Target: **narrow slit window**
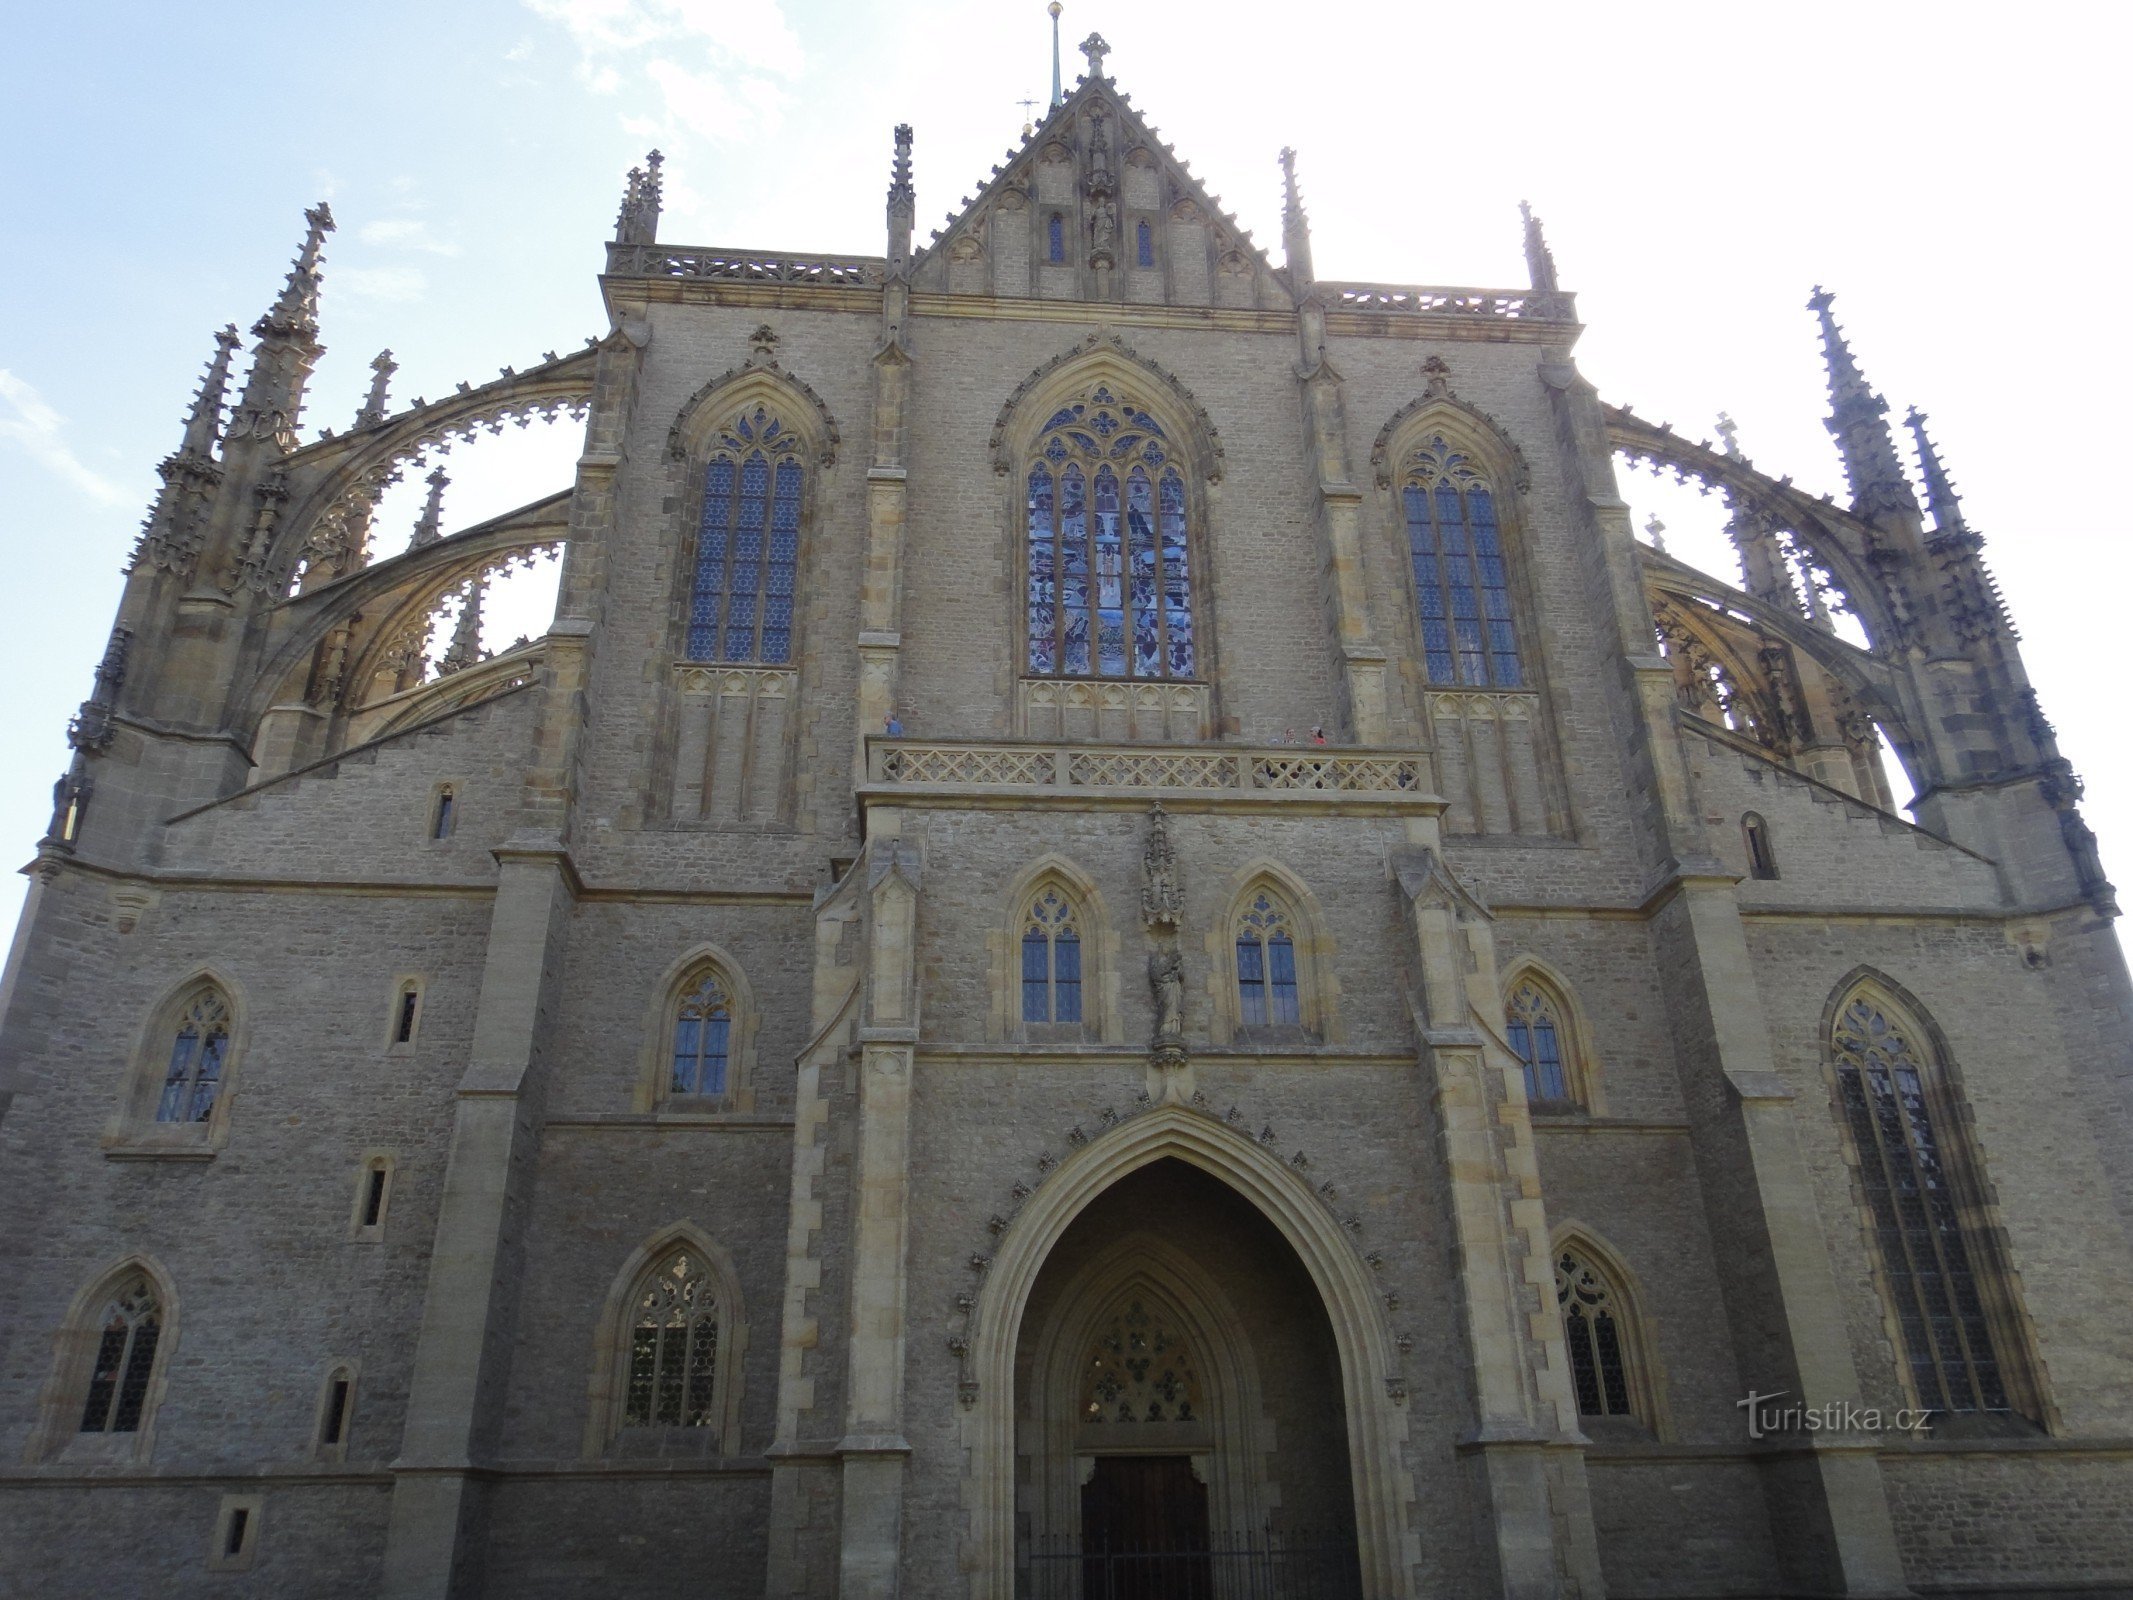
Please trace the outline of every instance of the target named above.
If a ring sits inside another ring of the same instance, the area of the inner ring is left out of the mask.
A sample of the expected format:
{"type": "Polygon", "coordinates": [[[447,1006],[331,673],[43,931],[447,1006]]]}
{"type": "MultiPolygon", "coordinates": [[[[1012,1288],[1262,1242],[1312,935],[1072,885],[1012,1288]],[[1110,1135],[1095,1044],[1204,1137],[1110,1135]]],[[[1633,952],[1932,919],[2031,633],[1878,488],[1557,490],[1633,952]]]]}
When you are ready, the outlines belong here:
{"type": "Polygon", "coordinates": [[[389,1170],[381,1163],[367,1167],[363,1180],[360,1208],[360,1227],[375,1228],[381,1224],[385,1204],[389,1170]]]}
{"type": "Polygon", "coordinates": [[[420,998],[419,988],[412,984],[404,986],[399,994],[394,1027],[394,1039],[396,1043],[405,1044],[411,1042],[414,1037],[420,998]]]}
{"type": "Polygon", "coordinates": [[[1774,880],[1779,876],[1771,847],[1768,826],[1758,813],[1748,813],[1743,820],[1742,828],[1752,878],[1760,880],[1774,880]]]}
{"type": "Polygon", "coordinates": [[[249,1526],[250,1512],[248,1508],[240,1507],[231,1511],[228,1519],[223,1547],[224,1557],[235,1557],[242,1554],[249,1526]]]}
{"type": "Polygon", "coordinates": [[[1136,223],[1136,255],[1137,265],[1142,268],[1152,268],[1155,264],[1153,231],[1149,222],[1144,219],[1136,223]]]}
{"type": "Polygon", "coordinates": [[[431,839],[441,841],[450,837],[455,823],[456,799],[452,786],[445,786],[438,791],[432,818],[431,839]]]}
{"type": "Polygon", "coordinates": [[[706,467],[685,649],[689,660],[783,664],[791,660],[798,549],[802,522],[804,477],[799,438],[784,422],[759,405],[724,430],[706,467]]]}
{"type": "Polygon", "coordinates": [[[327,1446],[337,1446],[343,1443],[353,1382],[344,1374],[338,1374],[330,1381],[320,1428],[320,1442],[327,1446]]]}
{"type": "Polygon", "coordinates": [[[1064,217],[1056,212],[1050,215],[1047,222],[1047,242],[1048,260],[1053,263],[1062,263],[1066,260],[1065,250],[1064,217]]]}

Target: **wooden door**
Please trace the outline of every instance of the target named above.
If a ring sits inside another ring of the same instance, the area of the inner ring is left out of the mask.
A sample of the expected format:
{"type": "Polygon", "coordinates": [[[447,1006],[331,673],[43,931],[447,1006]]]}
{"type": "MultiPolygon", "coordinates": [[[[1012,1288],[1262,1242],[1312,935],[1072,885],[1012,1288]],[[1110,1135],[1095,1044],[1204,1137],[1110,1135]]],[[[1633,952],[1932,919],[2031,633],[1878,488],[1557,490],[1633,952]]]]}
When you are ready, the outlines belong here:
{"type": "Polygon", "coordinates": [[[1180,1456],[1102,1456],[1082,1493],[1082,1548],[1084,1555],[1084,1594],[1091,1600],[1196,1600],[1212,1594],[1207,1487],[1193,1475],[1190,1457],[1180,1456]]]}

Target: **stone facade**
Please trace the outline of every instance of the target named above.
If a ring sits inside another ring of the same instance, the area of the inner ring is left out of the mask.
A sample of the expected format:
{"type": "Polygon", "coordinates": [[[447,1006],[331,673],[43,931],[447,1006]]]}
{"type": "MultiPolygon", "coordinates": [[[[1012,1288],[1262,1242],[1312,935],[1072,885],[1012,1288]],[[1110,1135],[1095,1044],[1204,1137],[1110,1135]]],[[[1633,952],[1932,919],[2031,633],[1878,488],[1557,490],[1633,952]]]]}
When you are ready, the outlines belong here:
{"type": "Polygon", "coordinates": [[[1281,265],[1253,247],[1115,88],[1092,39],[1090,71],[932,245],[913,250],[910,131],[899,130],[882,257],[781,258],[658,243],[659,163],[633,174],[608,264],[606,337],[436,404],[390,405],[388,359],[354,432],[297,443],[330,215],[321,207],[232,408],[226,333],[144,534],[0,993],[0,1149],[14,1221],[0,1250],[0,1563],[12,1592],[443,1596],[1065,1595],[1131,1492],[1166,1539],[1278,1543],[1338,1592],[1380,1597],[2133,1592],[2133,1056],[2115,905],[1988,575],[1918,420],[1929,518],[1919,512],[1874,396],[1820,297],[1848,509],[1604,404],[1572,364],[1575,306],[1529,218],[1529,289],[1418,288],[1316,279],[1291,158],[1281,265]],[[425,449],[501,418],[569,410],[587,419],[573,490],[469,530],[370,560],[369,505],[425,449]],[[1732,508],[1742,579],[1718,580],[1632,540],[1617,456],[1701,478],[1732,508]],[[431,622],[516,558],[561,545],[563,587],[546,637],[485,659],[470,622],[428,667],[431,622]],[[1032,546],[1068,539],[1067,461],[1120,483],[1125,531],[1033,598],[1032,546]],[[1748,1422],[1749,1393],[1849,1411],[1843,1426],[1748,1422]],[[1911,769],[1917,823],[1889,814],[1876,729],[1911,769]],[[1059,617],[1093,583],[1084,644],[1059,617]]]}

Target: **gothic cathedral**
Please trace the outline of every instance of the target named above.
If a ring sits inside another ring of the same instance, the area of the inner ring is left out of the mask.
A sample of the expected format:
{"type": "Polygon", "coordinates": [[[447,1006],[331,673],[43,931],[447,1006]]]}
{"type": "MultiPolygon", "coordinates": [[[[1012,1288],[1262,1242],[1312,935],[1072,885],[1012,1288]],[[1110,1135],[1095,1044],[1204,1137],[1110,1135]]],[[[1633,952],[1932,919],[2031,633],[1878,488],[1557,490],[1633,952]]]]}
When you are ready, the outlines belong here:
{"type": "Polygon", "coordinates": [[[1092,36],[1087,68],[931,244],[913,247],[912,131],[896,129],[882,256],[785,256],[660,242],[660,158],[631,174],[605,266],[603,336],[436,401],[394,402],[386,356],[351,430],[300,439],[332,215],[322,204],[240,373],[225,329],[135,553],[1,990],[0,1588],[14,1595],[1011,1600],[2059,1595],[2133,1592],[2133,1006],[2112,896],[2005,609],[1918,415],[1914,475],[1822,292],[1815,294],[1848,505],[1608,403],[1572,362],[1581,324],[1532,217],[1522,289],[1320,280],[1289,152],[1281,260],[1256,248],[1117,87],[1092,36]],[[442,474],[404,551],[372,549],[384,488],[482,427],[568,412],[585,426],[568,489],[443,535],[442,474]],[[1715,577],[1632,537],[1618,467],[1657,467],[1721,496],[1741,570],[1715,577]],[[498,573],[560,550],[560,598],[543,636],[486,652],[482,596],[498,573]],[[1894,814],[1884,749],[1905,769],[1915,822],[1894,814]]]}

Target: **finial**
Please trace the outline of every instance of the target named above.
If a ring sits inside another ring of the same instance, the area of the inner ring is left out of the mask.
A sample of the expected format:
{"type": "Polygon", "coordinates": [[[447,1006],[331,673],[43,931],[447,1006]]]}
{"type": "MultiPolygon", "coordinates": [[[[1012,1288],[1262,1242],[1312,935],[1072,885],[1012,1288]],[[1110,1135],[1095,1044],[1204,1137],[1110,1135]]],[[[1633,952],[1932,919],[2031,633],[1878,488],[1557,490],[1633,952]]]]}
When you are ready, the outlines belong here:
{"type": "Polygon", "coordinates": [[[1737,440],[1737,425],[1727,412],[1721,411],[1717,417],[1715,428],[1721,442],[1722,453],[1729,458],[1738,460],[1744,459],[1737,440]]]}
{"type": "Polygon", "coordinates": [[[220,436],[224,397],[233,353],[241,341],[237,327],[230,323],[216,334],[216,349],[187,418],[181,452],[204,458],[210,456],[220,436]]]}
{"type": "Polygon", "coordinates": [[[1916,502],[1897,455],[1886,418],[1887,403],[1869,387],[1831,311],[1834,295],[1817,285],[1806,306],[1818,316],[1827,367],[1831,412],[1825,424],[1841,449],[1855,512],[1870,518],[1886,513],[1916,514],[1916,502]]]}
{"type": "Polygon", "coordinates": [[[894,132],[894,151],[889,199],[892,203],[901,200],[907,204],[914,203],[914,191],[912,183],[912,163],[913,131],[911,125],[904,123],[896,126],[894,132]]]}
{"type": "Polygon", "coordinates": [[[1060,0],[1051,0],[1047,8],[1052,22],[1052,74],[1051,105],[1056,107],[1063,103],[1060,30],[1059,21],[1063,8],[1060,0]]]}
{"type": "Polygon", "coordinates": [[[1653,547],[1661,553],[1665,553],[1666,547],[1663,535],[1666,526],[1656,514],[1647,519],[1644,530],[1647,534],[1653,547]]]}
{"type": "Polygon", "coordinates": [[[779,336],[770,325],[766,323],[758,326],[750,336],[751,352],[749,365],[760,365],[773,360],[779,336]]]}
{"type": "Polygon", "coordinates": [[[329,203],[322,201],[305,212],[307,227],[305,238],[279,297],[253,329],[255,335],[263,338],[278,334],[315,334],[324,235],[336,229],[329,203]]]}
{"type": "Polygon", "coordinates": [[[410,543],[410,549],[421,549],[438,543],[441,538],[441,505],[444,489],[450,481],[443,467],[439,466],[430,473],[426,480],[429,487],[425,504],[416,524],[410,543]]]}
{"type": "Polygon", "coordinates": [[[1526,201],[1521,200],[1519,207],[1523,224],[1524,248],[1528,266],[1530,287],[1536,292],[1554,293],[1559,290],[1555,264],[1544,237],[1541,225],[1526,201]]]}
{"type": "Polygon", "coordinates": [[[663,188],[661,171],[664,157],[658,149],[648,152],[645,166],[631,168],[625,181],[625,191],[616,226],[616,242],[623,244],[650,244],[656,242],[657,228],[661,211],[663,188]]]}
{"type": "Polygon", "coordinates": [[[1929,510],[1932,516],[1936,535],[1968,532],[1963,516],[1959,498],[1926,431],[1927,416],[1914,406],[1908,410],[1905,422],[1914,434],[1929,510]]]}
{"type": "Polygon", "coordinates": [[[1111,48],[1099,32],[1093,32],[1078,46],[1088,59],[1088,76],[1092,81],[1105,79],[1104,60],[1111,48]]]}
{"type": "Polygon", "coordinates": [[[477,664],[483,659],[480,642],[486,573],[478,573],[467,583],[452,637],[438,665],[439,675],[447,675],[477,664]]]}
{"type": "Polygon", "coordinates": [[[388,413],[388,387],[391,376],[398,370],[390,348],[381,351],[370,364],[373,375],[367,396],[356,417],[354,425],[357,430],[383,423],[388,413]]]}
{"type": "Polygon", "coordinates": [[[1308,221],[1300,196],[1295,170],[1296,152],[1289,146],[1280,151],[1279,161],[1284,177],[1284,250],[1286,264],[1292,276],[1301,284],[1309,283],[1313,277],[1308,221]]]}
{"type": "Polygon", "coordinates": [[[912,127],[905,123],[895,126],[891,180],[887,194],[887,256],[892,273],[900,276],[907,270],[915,211],[915,192],[912,181],[912,127]]]}

